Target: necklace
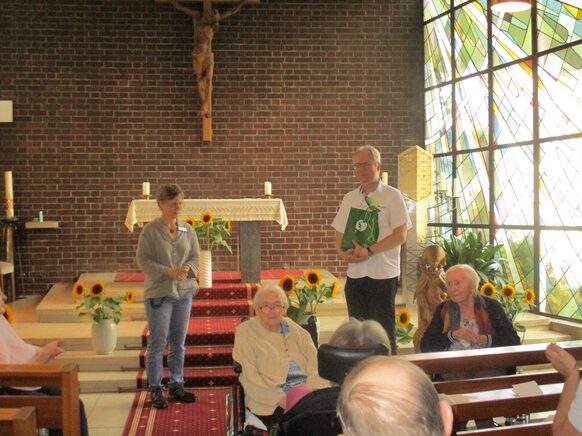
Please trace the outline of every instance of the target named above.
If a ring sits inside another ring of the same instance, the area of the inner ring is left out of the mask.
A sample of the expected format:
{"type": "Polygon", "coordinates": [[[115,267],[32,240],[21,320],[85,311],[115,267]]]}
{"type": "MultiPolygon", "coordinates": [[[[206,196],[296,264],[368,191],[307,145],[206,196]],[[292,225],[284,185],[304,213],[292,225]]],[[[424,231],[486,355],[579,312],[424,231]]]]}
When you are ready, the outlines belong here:
{"type": "Polygon", "coordinates": [[[175,230],[172,226],[173,223],[169,224],[166,224],[164,221],[163,223],[166,228],[167,228],[170,233],[170,234],[174,234],[175,230]]]}

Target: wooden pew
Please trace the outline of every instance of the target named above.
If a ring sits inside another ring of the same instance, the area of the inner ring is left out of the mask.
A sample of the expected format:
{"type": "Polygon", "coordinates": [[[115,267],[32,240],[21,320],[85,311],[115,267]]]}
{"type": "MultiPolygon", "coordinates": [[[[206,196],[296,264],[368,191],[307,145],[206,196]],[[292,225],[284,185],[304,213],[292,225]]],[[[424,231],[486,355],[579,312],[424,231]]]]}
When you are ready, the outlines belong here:
{"type": "Polygon", "coordinates": [[[61,389],[62,395],[58,396],[44,396],[40,395],[22,396],[0,396],[0,408],[10,408],[31,406],[36,408],[37,425],[41,428],[62,428],[64,436],[78,436],[80,432],[79,389],[78,374],[78,368],[76,364],[67,364],[63,365],[51,364],[42,365],[36,364],[28,364],[26,365],[0,365],[0,386],[19,387],[57,387],[61,389]]]}
{"type": "MultiPolygon", "coordinates": [[[[510,416],[555,410],[563,387],[561,375],[555,371],[545,372],[439,382],[434,383],[438,393],[446,394],[451,402],[456,424],[472,420],[479,420],[502,416],[510,416]],[[535,380],[544,394],[528,397],[519,397],[513,392],[512,385],[535,380]]],[[[442,374],[453,372],[470,372],[549,363],[545,355],[546,344],[530,344],[517,346],[461,351],[429,353],[401,356],[397,358],[407,360],[417,365],[429,375],[442,374]]],[[[582,341],[567,341],[558,344],[569,352],[578,360],[582,360],[582,341]]]]}
{"type": "Polygon", "coordinates": [[[533,436],[531,435],[540,436],[552,436],[552,421],[541,421],[543,422],[538,422],[520,425],[517,425],[487,429],[473,430],[458,432],[457,436],[533,436]]]}
{"type": "Polygon", "coordinates": [[[21,408],[12,408],[0,409],[0,435],[7,436],[37,436],[36,412],[34,407],[23,407],[21,408]]]}

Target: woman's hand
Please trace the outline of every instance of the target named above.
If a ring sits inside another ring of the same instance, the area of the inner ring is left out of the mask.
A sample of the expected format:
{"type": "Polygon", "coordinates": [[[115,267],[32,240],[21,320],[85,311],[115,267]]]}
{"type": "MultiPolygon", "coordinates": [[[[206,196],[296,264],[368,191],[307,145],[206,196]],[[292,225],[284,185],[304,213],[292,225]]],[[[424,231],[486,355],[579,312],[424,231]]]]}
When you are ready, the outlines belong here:
{"type": "Polygon", "coordinates": [[[46,364],[47,363],[65,351],[61,346],[64,342],[61,340],[56,340],[49,343],[42,348],[38,350],[36,355],[33,359],[32,363],[46,364]]]}
{"type": "Polygon", "coordinates": [[[480,339],[480,335],[474,331],[467,328],[463,327],[458,329],[457,329],[452,332],[452,336],[455,340],[459,341],[463,340],[471,344],[475,344],[482,345],[482,339],[480,339]]]}
{"type": "Polygon", "coordinates": [[[173,280],[180,281],[182,281],[186,279],[190,270],[189,266],[184,265],[184,266],[177,268],[169,268],[166,270],[166,274],[173,280]]]}
{"type": "Polygon", "coordinates": [[[546,349],[545,354],[550,362],[554,367],[562,376],[567,377],[579,371],[577,364],[577,362],[572,355],[554,343],[551,343],[546,349]]]}

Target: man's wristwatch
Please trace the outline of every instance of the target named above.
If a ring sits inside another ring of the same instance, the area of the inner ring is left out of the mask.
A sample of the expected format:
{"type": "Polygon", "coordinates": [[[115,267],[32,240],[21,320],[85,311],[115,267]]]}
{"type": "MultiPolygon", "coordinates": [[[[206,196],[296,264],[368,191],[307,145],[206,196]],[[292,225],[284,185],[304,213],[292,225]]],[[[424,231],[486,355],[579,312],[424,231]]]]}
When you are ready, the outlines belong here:
{"type": "Polygon", "coordinates": [[[369,246],[365,249],[367,249],[368,256],[371,257],[374,253],[369,246]]]}

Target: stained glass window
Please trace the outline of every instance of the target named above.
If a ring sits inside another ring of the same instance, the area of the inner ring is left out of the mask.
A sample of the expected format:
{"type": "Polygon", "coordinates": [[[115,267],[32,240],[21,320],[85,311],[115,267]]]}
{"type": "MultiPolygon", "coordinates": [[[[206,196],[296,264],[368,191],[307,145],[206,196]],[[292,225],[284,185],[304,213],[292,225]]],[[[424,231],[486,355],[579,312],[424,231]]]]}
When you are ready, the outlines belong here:
{"type": "Polygon", "coordinates": [[[470,1],[454,0],[452,6],[443,0],[425,0],[425,42],[428,47],[425,58],[425,146],[435,157],[435,185],[436,193],[429,206],[429,234],[436,238],[453,234],[461,237],[465,231],[483,232],[492,243],[501,244],[505,277],[521,291],[531,287],[537,292],[540,312],[582,321],[582,189],[582,85],[582,10],[557,0],[538,0],[533,10],[512,14],[489,14],[492,21],[489,26],[486,0],[470,1]]]}

